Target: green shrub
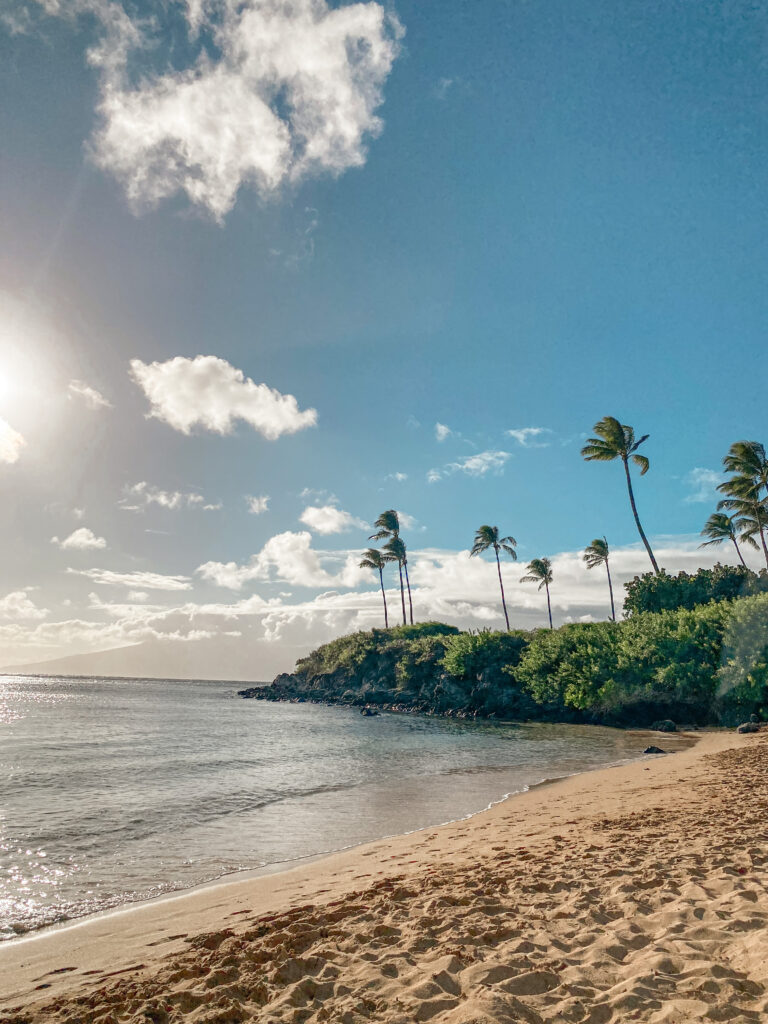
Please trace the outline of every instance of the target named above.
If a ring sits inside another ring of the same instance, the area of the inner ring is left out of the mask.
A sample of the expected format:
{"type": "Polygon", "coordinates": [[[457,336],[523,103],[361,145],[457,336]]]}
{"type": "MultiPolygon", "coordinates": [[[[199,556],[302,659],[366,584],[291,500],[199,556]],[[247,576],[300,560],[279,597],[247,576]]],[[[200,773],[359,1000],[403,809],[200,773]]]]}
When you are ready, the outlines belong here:
{"type": "Polygon", "coordinates": [[[636,577],[625,585],[627,594],[624,604],[624,616],[631,616],[647,612],[659,613],[666,610],[689,609],[715,601],[729,600],[768,592],[768,573],[765,569],[755,573],[741,566],[731,566],[718,563],[711,569],[700,569],[694,574],[682,572],[672,577],[663,570],[660,574],[648,573],[636,577]]]}
{"type": "Polygon", "coordinates": [[[619,635],[622,625],[611,622],[568,624],[556,630],[537,630],[513,673],[517,680],[538,704],[570,708],[580,711],[590,710],[601,702],[604,689],[612,684],[617,669],[619,635]]]}
{"type": "Polygon", "coordinates": [[[490,676],[500,677],[502,671],[505,667],[517,665],[524,649],[529,641],[530,634],[523,631],[507,632],[484,630],[475,633],[469,632],[461,633],[447,641],[445,656],[442,663],[448,674],[459,679],[477,679],[490,676]]]}
{"type": "Polygon", "coordinates": [[[735,603],[725,634],[718,677],[718,692],[721,708],[721,719],[731,726],[745,720],[753,712],[763,719],[768,719],[768,595],[760,595],[735,603]]]}

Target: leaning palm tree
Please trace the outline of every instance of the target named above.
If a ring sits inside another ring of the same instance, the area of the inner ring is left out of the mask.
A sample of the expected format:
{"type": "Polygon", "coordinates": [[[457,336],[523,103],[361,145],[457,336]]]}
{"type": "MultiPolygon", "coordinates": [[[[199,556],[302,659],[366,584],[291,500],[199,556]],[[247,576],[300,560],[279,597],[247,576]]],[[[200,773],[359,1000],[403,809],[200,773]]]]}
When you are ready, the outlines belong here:
{"type": "Polygon", "coordinates": [[[503,609],[508,632],[510,628],[500,566],[499,551],[503,550],[514,560],[518,559],[515,549],[517,541],[511,536],[499,537],[499,529],[494,526],[483,525],[477,529],[473,546],[470,552],[470,557],[478,555],[492,548],[495,554],[503,609]]]}
{"type": "Polygon", "coordinates": [[[613,591],[609,563],[609,548],[606,537],[595,539],[586,547],[583,558],[589,570],[600,565],[605,565],[608,580],[611,608],[611,618],[615,622],[615,611],[613,591]]]}
{"type": "Polygon", "coordinates": [[[766,542],[766,532],[768,528],[768,508],[765,498],[761,500],[753,495],[749,497],[740,497],[734,496],[723,499],[717,505],[718,511],[725,509],[733,513],[741,522],[739,538],[753,547],[758,548],[756,537],[760,540],[767,567],[768,567],[768,546],[766,542]]]}
{"type": "Polygon", "coordinates": [[[598,437],[589,438],[581,450],[582,456],[588,461],[611,461],[620,457],[624,467],[630,502],[638,531],[651,561],[655,573],[659,574],[659,567],[642,527],[637,509],[633,491],[629,464],[630,460],[641,469],[639,474],[643,475],[649,470],[649,460],[644,456],[637,454],[637,450],[650,435],[645,434],[637,440],[632,426],[621,424],[616,418],[608,416],[600,420],[593,428],[598,437]]]}
{"type": "Polygon", "coordinates": [[[358,564],[360,568],[368,569],[379,572],[380,584],[384,608],[385,628],[388,628],[388,614],[385,589],[383,581],[383,569],[389,560],[378,549],[370,548],[364,552],[362,561],[358,564]]]}
{"type": "Polygon", "coordinates": [[[403,625],[407,624],[405,601],[405,593],[403,579],[403,571],[406,554],[405,545],[401,538],[397,537],[393,537],[384,545],[383,552],[383,556],[386,561],[397,562],[400,576],[401,600],[402,605],[403,625]]]}
{"type": "Polygon", "coordinates": [[[519,582],[536,582],[539,584],[538,589],[546,588],[548,612],[550,628],[553,629],[550,595],[549,587],[553,580],[552,564],[549,558],[533,558],[528,566],[526,575],[521,578],[519,582]]]}
{"type": "Polygon", "coordinates": [[[727,497],[718,504],[718,509],[725,508],[735,512],[748,520],[746,529],[742,531],[742,538],[754,543],[754,537],[759,536],[768,567],[768,546],[766,542],[766,529],[768,525],[768,459],[765,448],[761,443],[754,441],[740,441],[732,444],[723,461],[724,469],[733,475],[717,487],[727,497]],[[766,496],[760,497],[764,489],[766,496]]]}
{"type": "MultiPolygon", "coordinates": [[[[729,540],[733,543],[738,557],[743,567],[747,568],[738,542],[738,538],[748,524],[736,515],[729,516],[724,512],[715,512],[710,515],[700,535],[709,538],[699,545],[700,547],[711,546],[719,546],[724,540],[729,540]]],[[[756,547],[755,542],[750,536],[746,541],[756,547]]]]}
{"type": "MultiPolygon", "coordinates": [[[[380,514],[374,524],[378,531],[368,539],[379,540],[388,538],[400,540],[400,522],[398,512],[392,508],[380,514]]],[[[410,623],[413,624],[413,608],[407,564],[407,548],[402,542],[402,559],[398,558],[401,581],[401,596],[404,606],[403,570],[405,574],[405,585],[407,589],[410,614],[410,623]]]]}

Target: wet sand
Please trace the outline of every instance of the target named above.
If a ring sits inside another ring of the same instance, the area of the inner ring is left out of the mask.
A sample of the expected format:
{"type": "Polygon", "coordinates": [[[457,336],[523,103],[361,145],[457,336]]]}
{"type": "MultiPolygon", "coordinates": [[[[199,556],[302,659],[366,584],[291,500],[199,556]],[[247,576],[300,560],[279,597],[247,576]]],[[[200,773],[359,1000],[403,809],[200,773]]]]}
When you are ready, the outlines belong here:
{"type": "Polygon", "coordinates": [[[759,1021],[768,1018],[768,736],[708,733],[688,750],[573,777],[514,797],[468,820],[370,844],[274,875],[234,880],[108,914],[0,946],[0,1024],[34,1024],[38,1021],[233,1024],[244,1021],[291,1022],[486,1024],[493,1022],[681,1022],[707,1020],[759,1021]]]}

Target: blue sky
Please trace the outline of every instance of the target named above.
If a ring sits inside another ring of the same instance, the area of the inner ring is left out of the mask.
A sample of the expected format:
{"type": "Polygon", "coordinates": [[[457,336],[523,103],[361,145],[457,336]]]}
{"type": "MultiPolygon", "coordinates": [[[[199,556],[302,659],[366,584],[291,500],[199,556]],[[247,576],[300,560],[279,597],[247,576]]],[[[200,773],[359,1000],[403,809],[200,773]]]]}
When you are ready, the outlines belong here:
{"type": "MultiPolygon", "coordinates": [[[[538,2],[343,5],[303,0],[291,9],[269,2],[145,6],[108,0],[35,1],[7,6],[0,36],[0,212],[6,241],[0,261],[1,418],[26,442],[1,469],[6,497],[0,516],[6,551],[1,664],[27,663],[141,642],[143,669],[163,675],[190,656],[227,674],[264,676],[325,636],[378,621],[377,592],[350,569],[377,512],[393,505],[415,519],[408,534],[422,614],[473,625],[500,624],[492,574],[485,593],[478,566],[463,560],[476,526],[489,521],[518,538],[520,561],[542,554],[562,557],[559,618],[602,615],[604,599],[593,573],[582,579],[575,553],[596,535],[606,534],[626,572],[638,571],[635,533],[618,466],[586,465],[577,451],[596,420],[609,413],[647,433],[651,471],[636,487],[644,524],[663,546],[668,570],[712,561],[691,547],[709,511],[720,459],[733,439],[764,437],[766,214],[766,8],[758,3],[538,2]],[[224,403],[223,364],[317,412],[317,423],[271,440],[240,418],[224,436],[198,418],[185,434],[151,410],[147,393],[128,372],[132,359],[148,365],[216,356],[209,400],[224,403]],[[304,569],[258,554],[284,534],[304,534],[304,569]],[[118,582],[104,583],[104,572],[184,577],[183,592],[118,582]],[[347,511],[344,531],[323,534],[300,519],[307,506],[347,511]],[[209,563],[251,567],[235,590],[196,570],[209,563]],[[89,529],[104,547],[59,546],[75,529],[89,529]],[[266,511],[249,513],[248,496],[270,496],[266,511]]],[[[516,622],[531,626],[543,615],[534,592],[512,586],[522,572],[508,568],[516,622]]]]}

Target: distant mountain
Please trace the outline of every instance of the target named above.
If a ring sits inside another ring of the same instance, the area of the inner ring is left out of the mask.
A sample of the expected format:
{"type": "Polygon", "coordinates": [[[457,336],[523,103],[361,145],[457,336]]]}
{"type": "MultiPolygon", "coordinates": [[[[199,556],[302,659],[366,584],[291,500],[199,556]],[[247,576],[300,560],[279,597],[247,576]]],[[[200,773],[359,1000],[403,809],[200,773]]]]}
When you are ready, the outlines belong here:
{"type": "Polygon", "coordinates": [[[34,663],[0,666],[0,674],[32,674],[184,679],[217,679],[247,682],[268,680],[286,667],[286,659],[292,663],[293,659],[304,651],[286,654],[285,648],[277,650],[245,650],[233,643],[230,649],[224,649],[218,637],[216,644],[204,640],[189,642],[157,641],[122,647],[100,652],[75,655],[34,663]]]}

